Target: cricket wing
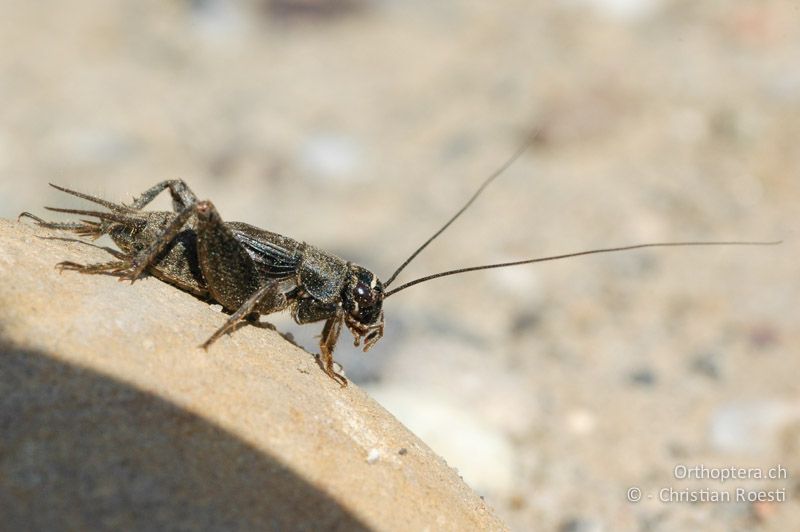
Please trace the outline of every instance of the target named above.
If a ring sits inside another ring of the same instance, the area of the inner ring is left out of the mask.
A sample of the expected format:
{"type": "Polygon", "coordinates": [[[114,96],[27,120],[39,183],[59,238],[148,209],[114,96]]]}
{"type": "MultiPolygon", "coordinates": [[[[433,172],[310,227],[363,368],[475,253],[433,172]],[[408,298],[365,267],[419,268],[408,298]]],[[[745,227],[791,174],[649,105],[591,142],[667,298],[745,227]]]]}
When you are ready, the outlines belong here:
{"type": "Polygon", "coordinates": [[[260,274],[267,278],[274,279],[284,279],[292,277],[296,274],[302,257],[301,252],[302,245],[292,239],[240,223],[231,223],[230,225],[236,239],[240,242],[250,255],[258,268],[260,274]]]}

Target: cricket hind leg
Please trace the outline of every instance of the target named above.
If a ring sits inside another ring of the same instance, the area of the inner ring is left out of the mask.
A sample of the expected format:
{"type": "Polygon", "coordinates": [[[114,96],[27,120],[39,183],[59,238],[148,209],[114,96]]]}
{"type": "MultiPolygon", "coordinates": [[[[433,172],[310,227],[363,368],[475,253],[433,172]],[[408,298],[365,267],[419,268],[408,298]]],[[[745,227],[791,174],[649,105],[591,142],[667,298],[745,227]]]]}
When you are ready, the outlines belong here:
{"type": "Polygon", "coordinates": [[[193,192],[183,180],[166,180],[158,183],[145,191],[137,197],[129,207],[135,210],[141,210],[156,198],[159,194],[165,190],[169,190],[172,200],[174,212],[179,212],[196,203],[197,199],[193,192]]]}
{"type": "Polygon", "coordinates": [[[86,265],[70,261],[63,261],[58,263],[55,267],[59,272],[68,271],[74,271],[85,274],[104,274],[117,276],[130,267],[129,255],[105,246],[98,246],[90,243],[74,240],[76,242],[103,250],[114,256],[117,260],[99,263],[88,264],[86,265]]]}
{"type": "Polygon", "coordinates": [[[101,205],[112,211],[119,212],[131,211],[131,209],[123,204],[119,204],[94,196],[76,191],[50,183],[49,184],[50,186],[58,190],[79,198],[101,205]]]}
{"type": "Polygon", "coordinates": [[[89,211],[73,209],[47,208],[54,211],[82,215],[94,216],[100,219],[101,223],[88,222],[84,226],[72,225],[59,227],[86,234],[90,229],[92,237],[109,233],[116,223],[126,227],[142,227],[148,224],[147,214],[139,212],[161,192],[168,189],[173,199],[173,206],[178,214],[170,223],[161,235],[147,248],[133,257],[129,258],[128,267],[122,271],[115,271],[121,279],[133,282],[142,275],[146,269],[156,263],[161,253],[178,235],[189,220],[195,215],[197,202],[194,194],[182,180],[161,181],[136,198],[131,206],[119,205],[94,197],[52,185],[55,188],[108,207],[112,212],[89,211]]]}
{"type": "MultiPolygon", "coordinates": [[[[148,222],[138,212],[164,190],[169,190],[173,201],[173,206],[178,214],[157,240],[147,249],[135,257],[129,257],[127,269],[118,270],[114,266],[114,273],[132,282],[157,260],[158,256],[179,233],[183,227],[195,213],[196,197],[183,180],[168,180],[161,182],[146,190],[129,206],[118,204],[52,184],[52,187],[72,195],[107,207],[111,212],[92,211],[73,209],[47,208],[56,212],[92,216],[100,219],[100,223],[89,221],[62,223],[47,222],[29,213],[22,213],[20,217],[29,217],[43,227],[73,231],[82,236],[89,236],[95,238],[110,232],[111,228],[117,224],[129,227],[140,226],[148,222]]],[[[94,265],[86,265],[84,272],[95,271],[94,265]]],[[[69,266],[70,270],[77,266],[69,266]]]]}
{"type": "MultiPolygon", "coordinates": [[[[74,196],[103,206],[109,209],[113,213],[102,216],[97,211],[84,211],[61,209],[50,209],[56,211],[77,214],[84,214],[97,217],[107,222],[129,223],[134,212],[141,210],[165,189],[169,189],[172,198],[174,211],[179,212],[197,202],[196,197],[183,180],[167,180],[159,183],[148,189],[133,201],[132,205],[119,204],[94,196],[76,191],[50,183],[50,186],[58,190],[74,196]]],[[[51,228],[72,229],[75,227],[62,224],[56,224],[46,222],[51,228]]],[[[43,221],[28,213],[22,214],[37,220],[41,225],[43,221]]]]}
{"type": "Polygon", "coordinates": [[[173,207],[177,213],[175,217],[164,230],[160,236],[147,248],[133,258],[131,269],[122,277],[132,283],[148,268],[155,263],[161,253],[181,232],[186,224],[192,219],[198,220],[198,212],[207,204],[211,206],[210,202],[198,202],[194,194],[182,180],[167,180],[159,183],[150,188],[136,198],[130,207],[131,209],[140,210],[149,203],[164,190],[169,190],[173,200],[173,207]]]}
{"type": "Polygon", "coordinates": [[[69,261],[62,261],[55,266],[60,272],[65,270],[70,271],[74,271],[85,274],[106,274],[116,276],[125,271],[131,264],[125,260],[118,260],[101,263],[97,263],[85,265],[69,261]]]}
{"type": "MultiPolygon", "coordinates": [[[[55,265],[59,273],[65,270],[88,274],[101,274],[118,275],[130,266],[129,258],[126,254],[108,247],[100,246],[79,240],[63,238],[58,240],[72,241],[104,250],[119,260],[85,265],[70,261],[63,261],[55,265]]],[[[25,217],[34,220],[38,226],[51,229],[70,230],[81,236],[90,236],[96,239],[103,234],[99,223],[87,220],[79,222],[68,222],[64,223],[48,222],[28,212],[24,212],[19,215],[18,219],[25,217]]]]}
{"type": "Polygon", "coordinates": [[[102,274],[118,276],[123,272],[130,267],[130,257],[124,253],[106,246],[99,246],[92,243],[70,238],[63,238],[51,237],[49,238],[60,240],[69,241],[103,250],[118,260],[89,264],[82,264],[71,261],[64,261],[57,263],[55,267],[60,273],[64,271],[73,271],[84,274],[102,274]]]}
{"type": "Polygon", "coordinates": [[[164,250],[182,231],[184,227],[194,215],[196,217],[196,204],[192,204],[180,211],[153,243],[131,259],[131,265],[128,271],[121,276],[121,280],[128,280],[132,283],[141,276],[146,269],[156,263],[160,255],[164,250]]]}
{"type": "Polygon", "coordinates": [[[187,224],[193,222],[198,244],[197,251],[198,264],[210,294],[226,308],[237,308],[252,294],[259,289],[257,271],[252,259],[248,253],[221,219],[210,201],[199,201],[186,206],[173,218],[160,235],[149,246],[133,257],[131,267],[121,278],[133,282],[140,277],[147,268],[155,264],[164,250],[184,229],[187,224]]]}
{"type": "Polygon", "coordinates": [[[48,210],[65,213],[92,216],[100,219],[100,222],[85,220],[78,222],[49,222],[27,212],[21,213],[18,218],[29,218],[33,220],[41,227],[52,229],[71,231],[82,237],[89,237],[95,239],[109,232],[112,226],[116,224],[138,224],[142,222],[131,215],[133,210],[122,204],[117,204],[98,197],[76,191],[50,183],[51,187],[76,197],[89,201],[107,208],[111,211],[110,213],[73,209],[48,208],[48,210]]]}
{"type": "MultiPolygon", "coordinates": [[[[162,252],[191,221],[197,237],[197,260],[211,298],[228,309],[238,309],[200,346],[206,349],[224,334],[234,331],[243,320],[250,320],[259,314],[267,314],[287,308],[289,301],[286,294],[281,292],[283,279],[270,280],[259,286],[260,282],[257,269],[249,253],[222,220],[210,201],[194,201],[192,195],[191,203],[182,208],[150,246],[133,258],[131,267],[121,277],[133,281],[157,260],[162,252]]],[[[169,182],[164,182],[146,192],[134,206],[144,205],[161,191],[169,188],[169,182]]]]}
{"type": "Polygon", "coordinates": [[[85,220],[78,222],[50,222],[28,212],[21,212],[17,219],[18,221],[23,218],[28,218],[34,221],[40,227],[52,229],[72,231],[81,236],[91,236],[96,238],[100,236],[100,224],[96,222],[85,220]]]}

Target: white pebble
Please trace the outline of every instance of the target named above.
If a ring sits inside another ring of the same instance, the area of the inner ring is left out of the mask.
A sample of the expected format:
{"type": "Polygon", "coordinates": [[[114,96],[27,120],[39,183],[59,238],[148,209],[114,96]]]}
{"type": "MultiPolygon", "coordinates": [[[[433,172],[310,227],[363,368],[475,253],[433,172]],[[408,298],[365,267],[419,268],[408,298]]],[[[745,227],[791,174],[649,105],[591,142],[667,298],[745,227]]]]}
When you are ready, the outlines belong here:
{"type": "Polygon", "coordinates": [[[593,432],[596,426],[596,418],[590,411],[580,409],[569,412],[566,417],[567,425],[570,431],[575,434],[581,436],[587,435],[593,432]]]}
{"type": "Polygon", "coordinates": [[[624,20],[634,20],[644,18],[656,11],[662,0],[562,0],[562,3],[571,4],[583,3],[594,9],[601,14],[624,20]]]}
{"type": "Polygon", "coordinates": [[[369,451],[369,453],[367,457],[367,462],[370,464],[376,463],[379,460],[380,456],[380,451],[374,448],[369,451]]]}
{"type": "Polygon", "coordinates": [[[364,177],[359,175],[359,170],[362,165],[362,146],[353,138],[338,134],[319,134],[307,140],[302,149],[301,157],[303,165],[311,176],[323,181],[340,182],[350,182],[364,177]]]}

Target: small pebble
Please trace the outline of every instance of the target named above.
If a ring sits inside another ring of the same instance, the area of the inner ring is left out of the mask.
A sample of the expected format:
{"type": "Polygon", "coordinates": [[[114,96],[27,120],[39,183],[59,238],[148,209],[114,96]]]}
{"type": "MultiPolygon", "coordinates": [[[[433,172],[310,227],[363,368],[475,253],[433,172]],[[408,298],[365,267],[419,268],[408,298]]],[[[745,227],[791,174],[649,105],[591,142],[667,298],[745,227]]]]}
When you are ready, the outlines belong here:
{"type": "Polygon", "coordinates": [[[656,12],[661,2],[660,0],[584,0],[584,2],[603,15],[619,19],[625,21],[634,21],[646,18],[650,14],[656,12]]]}
{"type": "Polygon", "coordinates": [[[573,518],[570,518],[561,523],[558,528],[558,532],[598,532],[604,529],[599,522],[577,517],[573,518]]]}
{"type": "Polygon", "coordinates": [[[302,164],[311,176],[323,181],[343,183],[357,180],[361,178],[358,171],[363,163],[363,146],[354,138],[343,134],[331,133],[326,134],[320,133],[310,138],[302,147],[301,156],[302,164]]]}
{"type": "Polygon", "coordinates": [[[510,328],[510,334],[515,337],[522,336],[523,334],[534,333],[541,323],[543,318],[539,312],[532,310],[526,310],[516,314],[513,318],[510,328]]]}
{"type": "Polygon", "coordinates": [[[223,308],[223,306],[219,304],[212,304],[208,306],[212,311],[217,312],[222,312],[223,308]]]}
{"type": "Polygon", "coordinates": [[[491,271],[492,285],[497,291],[501,291],[504,296],[523,302],[528,306],[534,306],[542,301],[544,294],[542,288],[542,284],[536,273],[529,269],[519,268],[506,268],[491,271]]]}
{"type": "Polygon", "coordinates": [[[719,379],[720,375],[720,370],[718,362],[718,357],[713,353],[707,352],[698,354],[694,357],[690,365],[690,369],[695,373],[699,374],[712,379],[719,379]]]}
{"type": "Polygon", "coordinates": [[[567,414],[566,419],[569,430],[576,435],[587,435],[594,431],[597,421],[595,416],[590,412],[586,410],[573,410],[567,414]]]}
{"type": "Polygon", "coordinates": [[[377,449],[372,448],[369,452],[368,456],[367,457],[367,463],[372,464],[376,463],[379,460],[380,456],[380,451],[377,449]]]}
{"type": "Polygon", "coordinates": [[[628,377],[629,380],[632,384],[644,387],[649,387],[654,385],[657,379],[655,374],[652,370],[645,368],[641,368],[643,369],[636,370],[630,373],[628,377]]]}
{"type": "Polygon", "coordinates": [[[763,324],[765,325],[758,325],[752,328],[749,333],[749,340],[752,347],[757,349],[764,350],[769,349],[777,345],[780,339],[778,331],[769,325],[763,324]]]}

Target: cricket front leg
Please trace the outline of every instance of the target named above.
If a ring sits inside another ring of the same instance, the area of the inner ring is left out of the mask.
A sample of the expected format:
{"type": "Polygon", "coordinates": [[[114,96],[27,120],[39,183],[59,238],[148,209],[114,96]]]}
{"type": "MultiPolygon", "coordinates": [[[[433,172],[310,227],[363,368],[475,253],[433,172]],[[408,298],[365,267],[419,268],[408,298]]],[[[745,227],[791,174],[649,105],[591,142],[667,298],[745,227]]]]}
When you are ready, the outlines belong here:
{"type": "Polygon", "coordinates": [[[348,382],[346,378],[336,373],[334,369],[334,363],[333,352],[342,328],[343,318],[341,314],[337,312],[337,315],[328,319],[323,328],[320,343],[320,364],[324,372],[331,378],[343,387],[347,386],[348,382]]]}

